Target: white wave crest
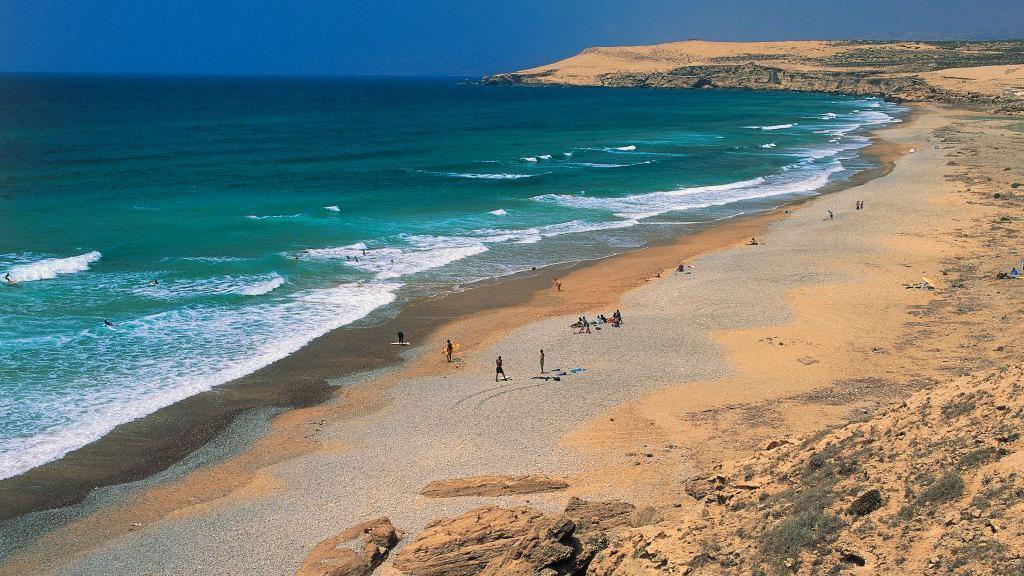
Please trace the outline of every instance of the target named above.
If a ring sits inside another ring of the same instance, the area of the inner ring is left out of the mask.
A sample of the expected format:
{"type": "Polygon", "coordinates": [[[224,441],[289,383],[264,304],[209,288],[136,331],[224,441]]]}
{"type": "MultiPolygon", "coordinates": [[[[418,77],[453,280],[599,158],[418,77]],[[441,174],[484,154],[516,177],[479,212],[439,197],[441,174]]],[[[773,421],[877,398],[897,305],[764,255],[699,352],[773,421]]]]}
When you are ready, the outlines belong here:
{"type": "Polygon", "coordinates": [[[636,150],[636,146],[634,145],[626,145],[628,146],[615,147],[615,150],[622,151],[632,151],[636,150]]]}
{"type": "Polygon", "coordinates": [[[256,220],[273,219],[296,218],[301,216],[301,214],[279,215],[253,215],[251,214],[246,216],[246,218],[256,220]]]}
{"type": "Polygon", "coordinates": [[[760,148],[768,149],[776,147],[776,143],[772,142],[760,145],[760,148]]]}
{"type": "Polygon", "coordinates": [[[56,278],[59,275],[81,272],[89,269],[89,265],[101,259],[102,255],[99,251],[92,251],[81,255],[65,258],[50,258],[30,263],[14,266],[8,271],[11,279],[17,282],[25,282],[56,278]]]}
{"type": "MultiPolygon", "coordinates": [[[[0,444],[0,479],[11,477],[62,456],[97,439],[119,425],[141,417],[176,402],[251,373],[297,351],[313,339],[333,329],[355,322],[373,311],[393,302],[400,284],[390,283],[348,284],[308,291],[286,301],[258,303],[239,308],[180,308],[117,324],[117,329],[99,337],[88,331],[74,336],[66,346],[32,350],[53,365],[65,359],[60,350],[96,357],[118,357],[118,365],[92,375],[88,385],[55,380],[54,386],[69,393],[40,396],[33,405],[55,424],[31,436],[8,439],[0,444]]],[[[0,413],[13,413],[20,406],[11,398],[0,395],[0,413]]]]}
{"type": "Polygon", "coordinates": [[[274,273],[271,278],[244,287],[239,290],[239,294],[250,296],[255,296],[269,293],[284,284],[284,278],[274,273]]]}
{"type": "Polygon", "coordinates": [[[568,207],[607,211],[627,220],[638,220],[669,212],[723,205],[743,200],[788,194],[811,194],[827,183],[831,175],[844,169],[837,160],[824,167],[805,163],[794,166],[791,170],[768,178],[760,177],[754,179],[719,185],[684,188],[671,191],[632,195],[620,197],[597,197],[577,195],[549,194],[533,197],[535,201],[552,203],[568,207]]]}
{"type": "Polygon", "coordinates": [[[498,216],[502,216],[507,215],[507,211],[503,209],[498,209],[490,211],[489,212],[490,214],[498,216]]]}
{"type": "Polygon", "coordinates": [[[155,286],[144,285],[136,288],[132,291],[141,297],[169,300],[199,296],[236,295],[255,296],[271,292],[286,282],[277,272],[263,275],[232,277],[234,276],[222,276],[192,279],[164,279],[155,286]]]}
{"type": "Polygon", "coordinates": [[[522,160],[529,162],[536,162],[538,161],[537,157],[523,157],[522,160]]]}
{"type": "Polygon", "coordinates": [[[790,128],[795,127],[798,123],[789,123],[785,124],[765,126],[747,126],[746,128],[754,129],[758,129],[766,131],[770,131],[790,128]]]}
{"type": "Polygon", "coordinates": [[[329,206],[324,206],[324,209],[330,211],[335,212],[339,212],[341,211],[338,205],[331,205],[329,206]]]}
{"type": "Polygon", "coordinates": [[[646,161],[622,164],[620,163],[605,163],[583,162],[578,162],[570,165],[594,168],[619,168],[643,165],[652,164],[653,161],[648,160],[646,161]]]}
{"type": "Polygon", "coordinates": [[[538,159],[545,160],[550,160],[552,157],[552,155],[548,154],[543,154],[545,155],[541,155],[537,156],[538,159]]]}
{"type": "Polygon", "coordinates": [[[448,172],[444,175],[457,178],[480,179],[507,180],[530,178],[541,175],[542,174],[527,174],[505,173],[468,173],[448,172]]]}

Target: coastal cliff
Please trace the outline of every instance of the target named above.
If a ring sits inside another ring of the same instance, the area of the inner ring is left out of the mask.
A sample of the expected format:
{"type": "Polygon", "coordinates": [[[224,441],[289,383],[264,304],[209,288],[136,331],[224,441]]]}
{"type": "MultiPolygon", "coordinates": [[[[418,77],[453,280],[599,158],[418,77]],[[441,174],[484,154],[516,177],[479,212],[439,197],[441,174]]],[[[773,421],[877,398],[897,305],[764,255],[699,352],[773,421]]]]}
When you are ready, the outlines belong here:
{"type": "Polygon", "coordinates": [[[775,90],[838,93],[881,97],[898,102],[939,102],[1009,113],[1024,113],[1024,41],[986,42],[766,42],[744,43],[689,41],[648,46],[588,48],[576,56],[541,67],[484,77],[483,84],[571,85],[582,86],[775,90]]]}

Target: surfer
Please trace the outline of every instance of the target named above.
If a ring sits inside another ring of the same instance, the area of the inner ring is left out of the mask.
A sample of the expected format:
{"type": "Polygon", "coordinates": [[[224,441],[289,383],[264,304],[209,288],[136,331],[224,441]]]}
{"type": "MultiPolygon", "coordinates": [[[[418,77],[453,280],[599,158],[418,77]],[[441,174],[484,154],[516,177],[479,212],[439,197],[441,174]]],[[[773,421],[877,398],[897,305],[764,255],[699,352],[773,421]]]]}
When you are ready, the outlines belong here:
{"type": "Polygon", "coordinates": [[[16,284],[16,281],[12,279],[9,272],[7,272],[4,277],[4,280],[9,284],[16,284]]]}
{"type": "Polygon", "coordinates": [[[147,283],[150,286],[156,286],[158,285],[158,281],[157,279],[153,279],[147,283]]]}
{"type": "Polygon", "coordinates": [[[116,325],[115,324],[107,319],[103,319],[105,320],[103,322],[106,327],[113,327],[116,325]]]}

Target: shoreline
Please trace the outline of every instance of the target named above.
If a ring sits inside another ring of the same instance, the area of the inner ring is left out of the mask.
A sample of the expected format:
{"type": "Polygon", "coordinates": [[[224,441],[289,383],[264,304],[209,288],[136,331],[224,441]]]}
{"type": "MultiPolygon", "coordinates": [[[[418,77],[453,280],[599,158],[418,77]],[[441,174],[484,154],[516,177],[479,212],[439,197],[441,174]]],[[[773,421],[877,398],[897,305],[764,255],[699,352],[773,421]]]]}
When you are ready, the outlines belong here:
{"type": "Polygon", "coordinates": [[[217,437],[237,419],[250,411],[265,408],[292,410],[320,405],[336,396],[337,388],[331,380],[358,379],[375,371],[399,368],[410,358],[422,354],[419,344],[406,350],[385,345],[401,329],[414,341],[418,335],[436,334],[447,324],[484,312],[522,305],[549,288],[554,278],[562,277],[606,261],[628,258],[644,251],[678,245],[684,237],[699,245],[711,230],[743,228],[736,240],[749,238],[749,229],[764,229],[759,223],[783,217],[783,212],[815,198],[862,184],[891,172],[896,154],[877,134],[892,126],[903,126],[913,121],[916,110],[912,108],[897,122],[867,132],[872,143],[856,151],[878,165],[861,171],[840,182],[829,183],[810,196],[795,199],[771,209],[741,215],[728,220],[703,223],[670,239],[652,241],[640,248],[599,258],[551,265],[539,269],[473,282],[460,291],[449,291],[430,297],[413,299],[394,316],[375,326],[342,327],[321,335],[296,352],[257,371],[169,405],[143,417],[120,425],[99,439],[52,461],[0,482],[0,526],[27,514],[80,504],[94,489],[147,479],[167,470],[217,437]],[[366,342],[380,342],[380,346],[367,346],[366,342]]]}
{"type": "MultiPolygon", "coordinates": [[[[761,450],[766,441],[814,432],[844,421],[945,376],[988,366],[1014,355],[1009,333],[984,350],[964,351],[963,339],[982,341],[989,324],[964,322],[963,299],[979,296],[956,286],[966,273],[998,294],[1006,285],[988,279],[999,258],[983,248],[985,260],[976,274],[958,239],[991,221],[991,194],[971,195],[971,180],[953,180],[945,160],[975,149],[957,138],[983,122],[963,109],[922,107],[920,123],[892,125],[891,146],[877,151],[922,151],[904,156],[893,176],[806,199],[812,209],[777,210],[704,230],[698,242],[693,236],[589,263],[563,278],[567,291],[538,290],[524,304],[475,312],[446,323],[430,336],[469,342],[458,369],[424,347],[408,351],[405,365],[356,379],[325,403],[275,415],[267,431],[247,430],[251,445],[216,457],[210,464],[154,485],[113,487],[95,509],[51,526],[0,566],[0,574],[39,573],[75,574],[119,565],[125,571],[160,568],[162,573],[230,574],[241,557],[267,573],[288,573],[315,542],[355,522],[386,514],[409,535],[440,516],[451,516],[480,505],[527,505],[554,512],[571,496],[665,506],[666,518],[686,518],[693,510],[681,483],[710,464],[761,450]],[[432,499],[419,495],[426,482],[472,474],[561,474],[571,485],[565,492],[521,497],[432,499]],[[572,338],[565,327],[572,316],[601,311],[610,303],[626,312],[626,328],[572,338]],[[558,385],[523,383],[539,344],[564,368],[582,364],[588,372],[558,385]],[[503,352],[515,382],[492,387],[493,356],[503,352]],[[936,292],[903,289],[899,282],[918,280],[920,274],[942,279],[936,292]],[[700,254],[694,276],[672,274],[676,263],[700,254]],[[768,241],[755,250],[742,246],[751,234],[768,241]],[[765,347],[764,337],[785,339],[786,348],[765,347]],[[853,199],[867,199],[868,213],[853,212],[853,199]],[[836,210],[835,224],[820,219],[824,207],[836,210]],[[657,455],[649,462],[633,462],[637,455],[649,450],[657,455]],[[275,535],[274,545],[263,548],[263,535],[275,535]]],[[[1003,152],[987,157],[988,166],[1015,162],[1003,152]]]]}

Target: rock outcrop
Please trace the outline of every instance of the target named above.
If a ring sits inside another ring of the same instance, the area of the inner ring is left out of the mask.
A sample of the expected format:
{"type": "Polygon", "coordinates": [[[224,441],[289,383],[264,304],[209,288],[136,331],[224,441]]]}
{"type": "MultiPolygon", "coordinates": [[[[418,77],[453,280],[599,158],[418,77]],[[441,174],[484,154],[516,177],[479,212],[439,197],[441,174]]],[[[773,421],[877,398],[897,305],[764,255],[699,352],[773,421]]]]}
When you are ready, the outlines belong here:
{"type": "Polygon", "coordinates": [[[415,576],[508,576],[540,574],[551,576],[584,573],[593,557],[606,546],[611,535],[632,525],[638,518],[632,505],[620,502],[587,502],[573,498],[563,514],[549,515],[528,507],[504,508],[491,506],[479,508],[452,519],[441,519],[429,525],[394,557],[394,568],[415,576]]]}
{"type": "Polygon", "coordinates": [[[540,474],[534,475],[504,476],[490,475],[451,479],[431,482],[420,492],[424,496],[435,498],[444,498],[464,496],[496,496],[550,492],[561,490],[569,486],[568,482],[560,478],[540,474]]]}
{"type": "Polygon", "coordinates": [[[396,530],[388,518],[377,518],[351,527],[317,544],[305,559],[297,572],[297,576],[369,576],[387,557],[390,551],[403,536],[401,532],[396,530]]]}

